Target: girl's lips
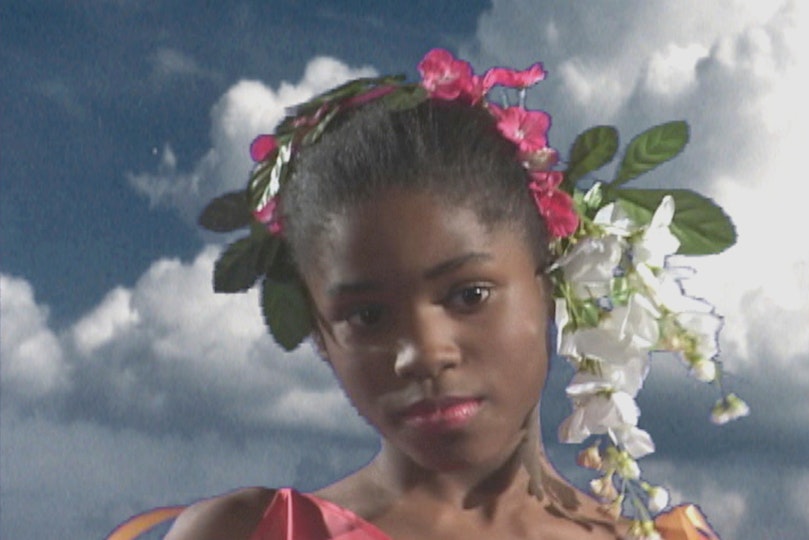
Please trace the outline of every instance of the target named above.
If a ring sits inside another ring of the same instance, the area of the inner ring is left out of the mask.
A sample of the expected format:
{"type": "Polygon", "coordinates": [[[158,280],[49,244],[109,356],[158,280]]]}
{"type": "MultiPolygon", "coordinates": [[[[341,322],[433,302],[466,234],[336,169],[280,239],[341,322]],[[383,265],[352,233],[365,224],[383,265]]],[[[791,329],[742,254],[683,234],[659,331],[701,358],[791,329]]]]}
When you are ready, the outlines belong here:
{"type": "Polygon", "coordinates": [[[405,425],[417,429],[427,431],[447,431],[461,428],[468,424],[476,415],[480,409],[482,400],[478,398],[464,397],[453,397],[434,400],[422,400],[406,408],[402,415],[405,425]]]}

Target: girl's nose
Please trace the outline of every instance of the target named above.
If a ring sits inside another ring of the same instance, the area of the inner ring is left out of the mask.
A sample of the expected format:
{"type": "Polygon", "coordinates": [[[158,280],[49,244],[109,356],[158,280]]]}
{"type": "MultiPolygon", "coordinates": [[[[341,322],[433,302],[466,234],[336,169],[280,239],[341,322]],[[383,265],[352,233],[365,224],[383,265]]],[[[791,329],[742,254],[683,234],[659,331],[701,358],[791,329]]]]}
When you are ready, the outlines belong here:
{"type": "Polygon", "coordinates": [[[421,379],[436,378],[445,370],[456,367],[462,360],[461,352],[456,340],[454,324],[452,320],[444,311],[443,307],[432,305],[421,310],[413,315],[410,326],[410,332],[398,343],[394,368],[395,372],[399,377],[421,379]]]}

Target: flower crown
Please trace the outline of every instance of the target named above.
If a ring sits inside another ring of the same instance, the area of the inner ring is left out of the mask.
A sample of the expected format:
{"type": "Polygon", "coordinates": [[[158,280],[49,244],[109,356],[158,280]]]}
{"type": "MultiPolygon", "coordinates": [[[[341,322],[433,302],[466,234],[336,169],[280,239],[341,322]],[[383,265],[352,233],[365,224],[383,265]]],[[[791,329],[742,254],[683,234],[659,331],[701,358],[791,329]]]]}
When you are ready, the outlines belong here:
{"type": "Polygon", "coordinates": [[[530,179],[527,186],[548,228],[554,261],[548,271],[554,287],[558,351],[576,370],[567,390],[574,411],[558,429],[562,443],[593,442],[579,455],[578,464],[600,472],[590,485],[593,492],[616,515],[626,510],[634,519],[632,533],[635,537],[656,538],[652,517],[668,505],[668,492],[641,480],[638,459],[655,451],[650,434],[637,427],[640,412],[635,400],[649,370],[652,352],[666,351],[680,358],[694,378],[717,386],[720,396],[710,415],[717,425],[748,414],[748,406],[734,394],[724,393],[717,337],[723,321],[707,301],[686,296],[681,284],[691,270],[671,265],[669,255],[698,255],[719,253],[736,242],[734,226],[718,205],[693,191],[626,188],[624,184],[678,155],[688,142],[688,124],[678,120],[653,127],[633,138],[624,150],[612,181],[595,180],[591,174],[614,160],[620,143],[616,128],[598,125],[581,133],[573,143],[567,161],[562,163],[546,139],[551,120],[547,112],[524,107],[525,90],[546,77],[541,63],[522,70],[495,67],[477,76],[470,65],[442,49],[433,49],[420,62],[421,83],[407,83],[402,76],[356,79],[318,96],[292,110],[272,135],[259,135],[249,147],[255,165],[246,189],[215,198],[200,215],[200,225],[222,233],[249,226],[250,234],[228,246],[215,265],[214,288],[217,292],[241,292],[262,281],[262,315],[277,343],[290,351],[312,332],[309,305],[283,237],[284,224],[278,208],[284,185],[290,180],[301,148],[316,143],[336,116],[369,102],[380,102],[392,110],[411,109],[428,98],[457,101],[489,111],[503,137],[513,142],[530,179]],[[517,105],[497,104],[487,98],[495,86],[519,96],[517,105]]]}

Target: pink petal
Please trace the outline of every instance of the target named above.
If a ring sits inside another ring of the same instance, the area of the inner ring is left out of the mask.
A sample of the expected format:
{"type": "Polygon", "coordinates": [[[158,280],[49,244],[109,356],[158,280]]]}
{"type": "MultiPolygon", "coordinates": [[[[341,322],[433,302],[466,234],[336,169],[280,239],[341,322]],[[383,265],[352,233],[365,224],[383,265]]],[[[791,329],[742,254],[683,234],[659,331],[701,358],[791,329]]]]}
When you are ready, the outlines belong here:
{"type": "Polygon", "coordinates": [[[529,185],[529,190],[542,192],[555,190],[562,182],[564,178],[562,171],[535,171],[530,173],[531,179],[532,179],[529,185]]]}
{"type": "Polygon", "coordinates": [[[545,73],[540,63],[537,63],[525,70],[515,70],[510,68],[496,67],[489,69],[484,75],[482,85],[485,93],[489,91],[493,86],[498,85],[514,88],[526,88],[545,78],[545,73]]]}
{"type": "Polygon", "coordinates": [[[278,213],[278,200],[277,196],[271,198],[261,207],[253,211],[253,215],[256,220],[265,225],[267,229],[271,234],[276,235],[283,233],[283,225],[281,217],[278,213]]]}
{"type": "Polygon", "coordinates": [[[278,146],[274,136],[263,134],[265,135],[260,135],[253,140],[250,146],[250,155],[254,162],[259,163],[265,161],[278,146]]]}
{"type": "Polygon", "coordinates": [[[549,233],[554,237],[560,238],[569,236],[575,232],[579,224],[579,219],[578,215],[575,211],[572,198],[565,192],[558,190],[553,191],[533,192],[536,203],[541,214],[545,220],[549,233]]]}
{"type": "Polygon", "coordinates": [[[480,90],[480,79],[474,75],[471,65],[467,62],[456,58],[450,52],[443,49],[434,49],[429,51],[418,65],[418,69],[422,76],[422,84],[430,96],[438,99],[451,100],[462,98],[474,103],[478,101],[483,94],[480,90]]]}

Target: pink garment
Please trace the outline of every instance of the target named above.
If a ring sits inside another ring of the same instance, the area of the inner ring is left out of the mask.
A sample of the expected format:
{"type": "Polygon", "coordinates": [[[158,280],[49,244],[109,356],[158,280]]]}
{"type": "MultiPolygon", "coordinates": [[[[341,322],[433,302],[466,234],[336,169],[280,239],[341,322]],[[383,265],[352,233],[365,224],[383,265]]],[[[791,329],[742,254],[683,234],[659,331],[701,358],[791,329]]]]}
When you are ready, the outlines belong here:
{"type": "Polygon", "coordinates": [[[289,488],[277,489],[271,502],[268,506],[259,525],[249,540],[392,540],[387,535],[349,510],[309,494],[303,494],[289,488]]]}
{"type": "MultiPolygon", "coordinates": [[[[278,489],[266,510],[259,525],[249,540],[393,540],[376,527],[347,509],[309,494],[302,494],[290,488],[278,489]]],[[[663,540],[720,540],[695,505],[680,505],[658,516],[655,521],[663,540]]]]}

